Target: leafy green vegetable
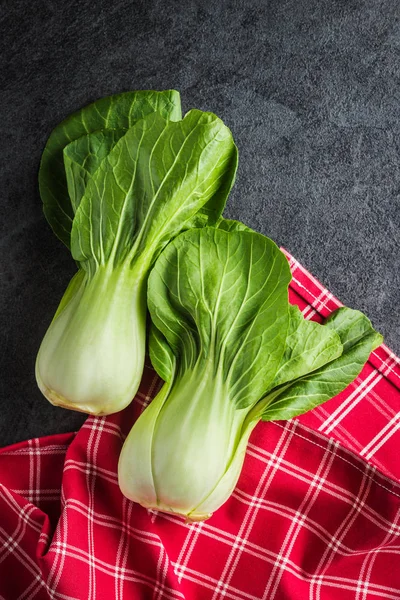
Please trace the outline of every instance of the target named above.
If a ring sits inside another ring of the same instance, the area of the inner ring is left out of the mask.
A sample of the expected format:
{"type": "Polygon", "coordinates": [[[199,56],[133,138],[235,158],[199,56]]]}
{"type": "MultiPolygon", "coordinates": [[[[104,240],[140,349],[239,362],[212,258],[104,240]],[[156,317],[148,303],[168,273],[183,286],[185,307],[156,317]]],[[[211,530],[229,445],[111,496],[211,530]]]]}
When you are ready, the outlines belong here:
{"type": "MultiPolygon", "coordinates": [[[[182,230],[198,224],[215,223],[219,218],[235,176],[237,161],[237,152],[230,131],[215,115],[192,109],[182,120],[172,121],[155,112],[146,115],[125,132],[97,132],[76,140],[64,149],[72,222],[70,237],[71,253],[81,268],[73,279],[45,336],[37,356],[36,375],[39,387],[47,398],[54,404],[94,414],[108,414],[122,409],[129,403],[137,390],[143,370],[145,347],[146,313],[146,284],[149,270],[164,246],[182,230]]],[[[52,215],[56,213],[60,205],[54,203],[52,215]]],[[[138,112],[133,105],[132,114],[138,112]]]]}
{"type": "Polygon", "coordinates": [[[285,256],[270,239],[232,222],[219,222],[217,228],[194,229],[181,234],[167,246],[156,262],[148,282],[148,304],[151,316],[150,354],[153,365],[165,382],[160,392],[135,423],[124,444],[119,463],[119,482],[122,492],[129,498],[147,507],[183,515],[189,520],[204,520],[227,499],[238,481],[249,435],[259,419],[278,419],[299,414],[335,395],[353,380],[380,339],[364,315],[349,309],[341,309],[324,325],[304,320],[299,310],[288,303],[289,266],[285,256]]]}
{"type": "MultiPolygon", "coordinates": [[[[68,188],[64,166],[63,151],[67,145],[87,134],[101,132],[99,136],[104,136],[110,142],[109,149],[117,141],[118,135],[131,127],[140,119],[153,112],[157,112],[166,119],[175,120],[181,119],[180,95],[176,90],[160,91],[141,91],[129,92],[102,98],[71,115],[57,126],[53,131],[48,140],[43,153],[39,173],[39,186],[43,204],[44,213],[54,232],[69,248],[70,244],[70,234],[75,210],[74,206],[75,198],[69,195],[71,188],[75,185],[74,180],[69,177],[68,188]]],[[[78,159],[77,164],[92,173],[93,161],[88,153],[90,166],[84,164],[78,159]]],[[[95,155],[94,163],[100,149],[92,146],[95,155]]],[[[79,156],[85,164],[85,159],[80,148],[79,156]]],[[[74,158],[75,153],[71,147],[70,152],[70,159],[74,158]]],[[[79,179],[76,183],[79,190],[80,186],[79,179]]]]}

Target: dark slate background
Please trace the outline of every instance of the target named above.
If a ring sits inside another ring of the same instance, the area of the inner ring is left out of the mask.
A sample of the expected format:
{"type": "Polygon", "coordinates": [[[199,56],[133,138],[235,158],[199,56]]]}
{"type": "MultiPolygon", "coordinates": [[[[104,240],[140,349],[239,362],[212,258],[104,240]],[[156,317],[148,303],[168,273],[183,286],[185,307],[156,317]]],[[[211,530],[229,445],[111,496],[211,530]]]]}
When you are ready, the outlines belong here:
{"type": "Polygon", "coordinates": [[[224,2],[148,0],[129,2],[37,0],[33,2],[3,1],[0,5],[0,136],[1,244],[0,446],[27,438],[75,429],[83,422],[84,416],[50,406],[36,388],[34,373],[35,353],[75,267],[68,252],[53,235],[42,214],[36,178],[41,151],[52,128],[69,113],[102,96],[132,89],[180,89],[184,110],[195,107],[216,113],[230,126],[239,147],[240,163],[237,181],[226,212],[228,217],[240,219],[287,248],[347,305],[365,311],[396,353],[400,353],[399,299],[400,275],[399,243],[400,217],[399,191],[400,181],[400,8],[398,2],[358,0],[248,0],[224,2]]]}

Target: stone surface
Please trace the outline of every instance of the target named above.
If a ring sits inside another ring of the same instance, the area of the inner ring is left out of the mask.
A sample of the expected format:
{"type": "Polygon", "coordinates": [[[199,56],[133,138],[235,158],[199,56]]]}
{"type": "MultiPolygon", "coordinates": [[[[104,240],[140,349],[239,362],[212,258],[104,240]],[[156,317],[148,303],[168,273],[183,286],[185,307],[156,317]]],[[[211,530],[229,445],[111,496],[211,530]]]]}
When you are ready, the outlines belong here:
{"type": "Polygon", "coordinates": [[[0,311],[2,342],[0,348],[0,446],[34,436],[76,429],[83,421],[84,416],[52,407],[42,398],[35,384],[34,365],[37,349],[75,267],[66,249],[54,237],[43,216],[36,182],[41,151],[52,128],[69,113],[101,96],[126,90],[177,88],[181,93],[184,110],[194,107],[215,112],[231,127],[241,154],[237,181],[226,214],[268,235],[287,248],[347,305],[364,310],[395,352],[400,353],[399,291],[400,287],[400,165],[399,161],[400,117],[400,5],[389,0],[372,3],[362,0],[295,0],[199,1],[79,2],[5,0],[0,7],[0,183],[2,193],[0,231],[1,261],[0,311]]]}

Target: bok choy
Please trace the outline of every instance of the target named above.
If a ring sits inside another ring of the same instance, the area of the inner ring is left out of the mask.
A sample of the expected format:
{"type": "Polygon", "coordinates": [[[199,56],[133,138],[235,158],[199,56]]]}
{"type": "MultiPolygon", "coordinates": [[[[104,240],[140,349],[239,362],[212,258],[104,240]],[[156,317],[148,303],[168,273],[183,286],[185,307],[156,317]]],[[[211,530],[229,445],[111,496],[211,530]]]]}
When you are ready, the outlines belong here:
{"type": "Polygon", "coordinates": [[[323,325],[305,320],[298,308],[288,305],[288,286],[291,276],[286,257],[271,240],[238,224],[222,221],[219,226],[186,231],[170,242],[156,262],[148,281],[148,304],[152,322],[150,338],[150,355],[154,367],[165,383],[158,394],[134,424],[124,444],[119,461],[119,485],[124,495],[146,507],[181,515],[190,521],[205,520],[228,499],[238,480],[250,434],[259,420],[286,419],[301,414],[334,396],[346,387],[360,372],[370,353],[381,341],[381,336],[374,331],[368,319],[360,312],[345,308],[340,309],[323,325]]]}
{"type": "Polygon", "coordinates": [[[55,130],[44,151],[39,178],[45,213],[55,232],[70,249],[79,269],[69,285],[39,349],[36,364],[36,378],[41,391],[53,404],[98,415],[113,413],[128,405],[137,391],[144,366],[146,321],[146,286],[149,270],[166,244],[183,230],[215,223],[220,216],[234,179],[237,165],[237,151],[229,129],[213,114],[192,110],[181,120],[178,92],[136,92],[103,99],[74,115],[55,130]]]}

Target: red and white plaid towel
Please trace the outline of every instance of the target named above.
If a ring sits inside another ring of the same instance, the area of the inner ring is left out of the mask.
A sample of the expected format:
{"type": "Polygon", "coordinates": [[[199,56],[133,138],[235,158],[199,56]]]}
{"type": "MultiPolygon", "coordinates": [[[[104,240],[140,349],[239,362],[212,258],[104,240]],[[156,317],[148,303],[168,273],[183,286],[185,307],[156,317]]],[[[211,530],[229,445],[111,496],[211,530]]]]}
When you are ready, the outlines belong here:
{"type": "MultiPolygon", "coordinates": [[[[286,422],[260,423],[252,434],[242,474],[231,499],[205,523],[187,525],[179,518],[146,510],[122,497],[117,484],[117,462],[123,440],[133,421],[161,385],[151,369],[147,367],[141,388],[133,404],[124,411],[106,418],[89,418],[77,434],[72,433],[31,440],[0,450],[0,600],[123,600],[168,599],[360,600],[400,599],[400,466],[396,458],[400,440],[400,361],[383,345],[373,355],[357,381],[337,397],[303,417],[286,422]]],[[[290,296],[308,318],[321,318],[341,304],[288,254],[293,273],[290,296]]]]}

